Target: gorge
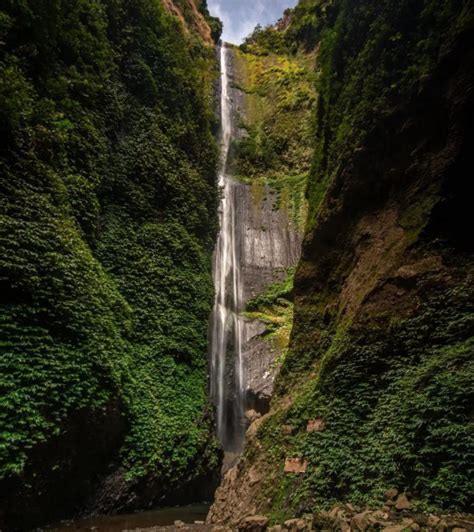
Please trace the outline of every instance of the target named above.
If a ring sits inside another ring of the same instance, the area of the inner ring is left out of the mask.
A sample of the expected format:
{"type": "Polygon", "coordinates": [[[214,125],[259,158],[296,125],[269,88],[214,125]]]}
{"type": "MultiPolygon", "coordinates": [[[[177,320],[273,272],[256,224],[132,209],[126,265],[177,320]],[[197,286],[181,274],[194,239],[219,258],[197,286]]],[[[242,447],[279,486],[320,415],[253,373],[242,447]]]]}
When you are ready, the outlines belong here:
{"type": "Polygon", "coordinates": [[[469,170],[472,165],[474,98],[474,9],[471,0],[300,0],[272,26],[258,27],[239,46],[221,41],[222,23],[210,14],[206,0],[7,0],[0,4],[0,530],[32,530],[53,523],[51,530],[119,530],[286,531],[309,530],[413,532],[424,530],[459,532],[474,530],[474,308],[474,268],[469,170]]]}

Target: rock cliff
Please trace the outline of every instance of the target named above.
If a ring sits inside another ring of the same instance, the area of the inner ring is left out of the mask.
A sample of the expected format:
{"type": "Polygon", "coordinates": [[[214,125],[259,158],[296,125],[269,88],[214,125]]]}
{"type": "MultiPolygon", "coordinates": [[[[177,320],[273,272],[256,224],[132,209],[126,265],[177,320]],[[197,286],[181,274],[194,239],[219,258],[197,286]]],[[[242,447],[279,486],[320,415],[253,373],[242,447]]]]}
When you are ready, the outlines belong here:
{"type": "Polygon", "coordinates": [[[269,413],[254,422],[247,431],[247,450],[238,464],[226,474],[209,515],[209,522],[235,525],[248,515],[266,515],[274,522],[332,507],[336,500],[377,507],[389,486],[410,494],[414,508],[472,509],[472,477],[468,469],[474,450],[472,437],[473,365],[473,251],[469,217],[468,170],[472,165],[474,70],[472,9],[446,3],[433,19],[433,5],[426,1],[423,10],[408,11],[408,2],[376,7],[359,2],[301,2],[287,31],[293,40],[298,35],[306,45],[308,32],[299,16],[310,11],[318,22],[309,35],[319,37],[317,67],[321,72],[315,154],[308,192],[310,210],[302,256],[295,278],[295,315],[290,347],[277,380],[269,413]],[[374,34],[385,47],[384,64],[365,64],[378,53],[374,34]],[[431,29],[431,39],[422,41],[425,24],[431,29]]]}
{"type": "MultiPolygon", "coordinates": [[[[246,312],[251,302],[263,294],[272,286],[285,280],[290,270],[296,266],[300,256],[302,236],[301,228],[292,220],[290,212],[279,200],[277,189],[263,182],[257,189],[234,172],[237,168],[235,147],[249,135],[243,126],[249,113],[247,97],[241,86],[242,73],[235,46],[226,45],[223,51],[226,71],[225,80],[227,93],[223,103],[230,111],[229,133],[231,138],[230,157],[226,161],[224,170],[233,177],[227,177],[223,192],[226,199],[221,208],[226,211],[221,221],[222,231],[230,233],[222,236],[222,249],[217,252],[216,259],[224,264],[216,264],[216,274],[223,269],[228,292],[227,296],[218,295],[221,305],[231,305],[228,301],[229,294],[238,291],[232,297],[237,299],[240,314],[239,321],[240,339],[226,342],[227,348],[224,379],[226,384],[223,390],[225,405],[218,406],[218,413],[222,408],[221,423],[229,426],[228,430],[223,429],[224,446],[230,448],[238,447],[241,440],[242,431],[238,428],[247,421],[239,419],[245,414],[245,408],[251,416],[266,413],[273,388],[274,377],[278,367],[277,361],[285,348],[268,335],[268,326],[258,313],[246,312]],[[236,371],[243,371],[244,404],[242,413],[235,410],[238,393],[236,388],[241,377],[234,375],[236,371]],[[234,346],[229,344],[240,342],[239,355],[242,359],[242,369],[237,368],[232,358],[236,356],[234,346]],[[230,286],[230,276],[238,280],[238,286],[230,286]],[[239,269],[233,274],[228,273],[234,269],[239,269]]],[[[211,319],[212,342],[219,340],[211,319]]],[[[219,321],[219,313],[213,318],[219,321]]],[[[224,363],[215,361],[217,365],[224,363]]]]}

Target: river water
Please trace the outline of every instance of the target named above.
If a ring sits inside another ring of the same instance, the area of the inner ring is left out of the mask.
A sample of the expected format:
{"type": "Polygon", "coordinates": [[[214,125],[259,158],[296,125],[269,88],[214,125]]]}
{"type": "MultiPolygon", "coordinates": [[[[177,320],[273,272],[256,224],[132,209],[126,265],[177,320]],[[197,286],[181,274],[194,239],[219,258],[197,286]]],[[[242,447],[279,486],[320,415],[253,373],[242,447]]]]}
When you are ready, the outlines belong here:
{"type": "Polygon", "coordinates": [[[81,520],[73,521],[65,521],[47,528],[44,532],[84,532],[93,530],[97,532],[120,532],[127,530],[143,529],[162,526],[171,526],[178,520],[191,524],[197,521],[204,521],[209,509],[209,505],[191,505],[182,507],[160,509],[160,510],[127,515],[103,516],[99,516],[81,520]]]}

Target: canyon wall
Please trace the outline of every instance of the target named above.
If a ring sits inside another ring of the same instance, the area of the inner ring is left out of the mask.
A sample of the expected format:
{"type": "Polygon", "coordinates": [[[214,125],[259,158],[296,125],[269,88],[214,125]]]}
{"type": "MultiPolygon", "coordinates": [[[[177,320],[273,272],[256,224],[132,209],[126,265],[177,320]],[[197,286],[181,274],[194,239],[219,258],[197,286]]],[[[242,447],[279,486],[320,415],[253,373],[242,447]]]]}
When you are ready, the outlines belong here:
{"type": "MultiPolygon", "coordinates": [[[[298,217],[305,210],[304,191],[302,187],[295,187],[293,200],[300,203],[296,206],[288,199],[284,179],[265,167],[257,180],[250,176],[258,166],[255,162],[248,166],[242,163],[242,147],[252,136],[252,129],[263,120],[270,95],[268,90],[258,97],[254,85],[261,82],[259,78],[253,78],[248,56],[235,47],[230,45],[230,96],[232,104],[232,141],[228,165],[230,174],[235,176],[235,211],[239,259],[242,279],[243,299],[245,308],[243,324],[243,345],[245,368],[245,385],[247,396],[247,410],[250,416],[267,413],[275,377],[288,342],[284,334],[273,334],[275,328],[287,327],[291,317],[277,311],[273,317],[270,307],[275,301],[260,304],[259,300],[274,289],[284,285],[291,276],[300,258],[303,229],[298,217]]],[[[291,301],[285,299],[283,306],[291,306],[291,301]]],[[[285,294],[290,300],[292,294],[285,294]]]]}
{"type": "Polygon", "coordinates": [[[166,11],[159,0],[46,2],[31,0],[1,3],[0,11],[0,529],[28,529],[82,510],[87,499],[89,511],[114,512],[206,497],[219,463],[211,406],[207,396],[207,323],[213,296],[211,261],[217,227],[216,144],[212,94],[218,74],[211,34],[218,38],[203,1],[168,2],[182,9],[180,17],[166,11]]]}
{"type": "Polygon", "coordinates": [[[220,207],[220,231],[214,258],[214,274],[216,293],[214,309],[210,323],[210,364],[211,394],[216,405],[217,434],[224,450],[231,453],[237,453],[243,450],[245,431],[250,418],[266,412],[273,387],[274,378],[284,346],[279,346],[268,333],[265,321],[259,314],[246,312],[251,302],[287,278],[299,259],[302,235],[299,227],[291,221],[289,212],[278,202],[276,190],[265,183],[257,190],[234,174],[235,166],[235,146],[247,138],[247,132],[242,125],[248,114],[247,102],[244,92],[236,85],[240,75],[236,59],[237,48],[224,44],[221,49],[221,109],[222,123],[221,146],[222,156],[220,182],[222,197],[220,207]]]}
{"type": "Polygon", "coordinates": [[[331,507],[335,502],[349,502],[360,507],[380,507],[388,487],[407,493],[416,509],[472,510],[472,477],[468,465],[473,459],[472,405],[474,400],[473,333],[474,262],[470,218],[468,174],[472,164],[474,85],[473,27],[472,6],[430,2],[415,7],[409,2],[388,3],[303,1],[297,7],[283,37],[272,30],[256,34],[252,47],[265,51],[267,45],[286,44],[290,53],[300,46],[317,51],[316,67],[319,96],[315,134],[315,152],[308,188],[309,210],[302,257],[294,281],[295,316],[290,346],[278,375],[269,413],[254,422],[247,431],[247,449],[240,462],[226,474],[209,515],[209,522],[235,525],[247,515],[267,515],[273,523],[331,507]]]}

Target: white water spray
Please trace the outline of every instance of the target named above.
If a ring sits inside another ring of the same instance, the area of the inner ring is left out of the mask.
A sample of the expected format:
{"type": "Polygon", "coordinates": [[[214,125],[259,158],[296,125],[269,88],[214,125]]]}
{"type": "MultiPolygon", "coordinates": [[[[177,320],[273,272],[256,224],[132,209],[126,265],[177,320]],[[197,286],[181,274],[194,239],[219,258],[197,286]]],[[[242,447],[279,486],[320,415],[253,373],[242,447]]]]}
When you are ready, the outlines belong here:
{"type": "Polygon", "coordinates": [[[244,366],[242,352],[242,319],[239,314],[243,309],[240,259],[238,241],[239,232],[236,205],[238,184],[227,175],[227,166],[233,130],[232,123],[232,104],[229,92],[229,67],[228,62],[229,52],[224,43],[221,47],[221,162],[219,180],[219,186],[222,192],[219,212],[220,228],[215,254],[214,271],[215,293],[215,301],[211,324],[211,393],[217,409],[217,435],[225,451],[239,452],[243,450],[245,434],[244,404],[245,400],[244,377],[244,366]]]}

